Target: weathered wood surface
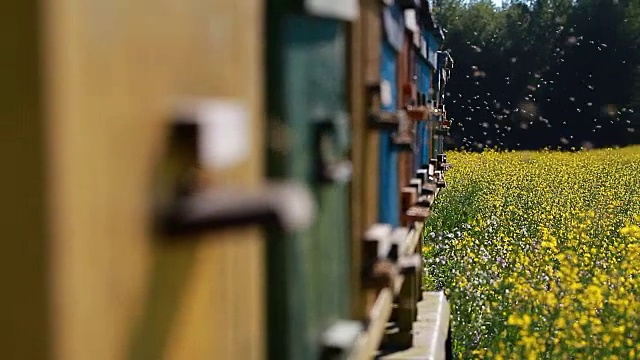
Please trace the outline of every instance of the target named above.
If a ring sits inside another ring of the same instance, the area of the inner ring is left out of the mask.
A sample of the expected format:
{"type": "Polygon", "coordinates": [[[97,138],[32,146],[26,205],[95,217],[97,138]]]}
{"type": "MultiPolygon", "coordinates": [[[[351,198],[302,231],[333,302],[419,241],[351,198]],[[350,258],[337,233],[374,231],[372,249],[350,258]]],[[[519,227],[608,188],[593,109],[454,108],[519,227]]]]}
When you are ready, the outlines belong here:
{"type": "Polygon", "coordinates": [[[392,312],[394,293],[389,289],[383,289],[380,292],[373,306],[369,312],[368,317],[369,325],[365,334],[362,335],[351,359],[360,360],[368,360],[373,358],[379,347],[385,332],[388,320],[392,312]]]}
{"type": "Polygon", "coordinates": [[[158,180],[176,169],[165,169],[167,174],[156,172],[165,159],[166,140],[171,129],[177,96],[233,99],[245,108],[248,131],[239,141],[246,145],[246,158],[211,175],[212,186],[258,187],[263,170],[262,53],[262,1],[182,1],[74,0],[46,1],[25,0],[10,4],[2,43],[7,45],[6,64],[0,68],[9,105],[3,107],[2,133],[12,135],[11,141],[1,141],[0,153],[12,159],[3,162],[8,170],[0,187],[7,192],[0,207],[7,247],[1,253],[2,273],[11,276],[1,311],[2,338],[10,342],[0,350],[1,359],[117,360],[122,359],[264,359],[264,258],[262,237],[256,227],[205,234],[171,243],[152,230],[153,202],[158,180]]]}
{"type": "Polygon", "coordinates": [[[412,332],[413,336],[412,345],[409,349],[391,354],[381,356],[380,359],[389,360],[443,360],[446,356],[446,342],[448,334],[450,309],[448,302],[442,292],[424,292],[422,301],[417,304],[418,312],[417,319],[413,324],[413,328],[412,332]]]}
{"type": "Polygon", "coordinates": [[[351,186],[351,234],[352,238],[351,255],[351,282],[353,289],[351,303],[351,313],[356,318],[367,317],[367,310],[373,303],[371,291],[364,289],[360,279],[364,258],[361,240],[366,230],[378,221],[379,195],[378,197],[380,137],[378,129],[372,128],[368,117],[371,112],[380,112],[379,104],[372,104],[370,88],[380,86],[380,66],[382,27],[380,16],[380,2],[376,0],[360,0],[360,17],[349,24],[349,73],[350,105],[353,132],[351,159],[353,163],[353,176],[351,186]]]}
{"type": "Polygon", "coordinates": [[[421,271],[421,263],[414,261],[416,257],[421,257],[420,248],[423,225],[422,223],[415,223],[413,229],[397,228],[393,232],[390,226],[378,224],[370,228],[365,234],[364,248],[368,250],[368,257],[381,257],[385,260],[378,260],[379,265],[384,264],[387,271],[385,281],[365,281],[364,283],[374,287],[370,289],[369,299],[373,296],[375,302],[368,312],[369,327],[361,339],[356,352],[358,359],[368,359],[373,357],[383,338],[388,335],[387,323],[392,313],[393,308],[398,306],[394,302],[394,297],[400,300],[403,309],[410,309],[409,313],[403,313],[402,318],[403,322],[404,338],[410,340],[410,334],[411,324],[415,316],[416,303],[418,302],[417,295],[420,288],[419,275],[421,271]],[[386,258],[391,255],[399,259],[393,262],[386,258]],[[408,270],[403,270],[402,266],[408,266],[408,270]]]}

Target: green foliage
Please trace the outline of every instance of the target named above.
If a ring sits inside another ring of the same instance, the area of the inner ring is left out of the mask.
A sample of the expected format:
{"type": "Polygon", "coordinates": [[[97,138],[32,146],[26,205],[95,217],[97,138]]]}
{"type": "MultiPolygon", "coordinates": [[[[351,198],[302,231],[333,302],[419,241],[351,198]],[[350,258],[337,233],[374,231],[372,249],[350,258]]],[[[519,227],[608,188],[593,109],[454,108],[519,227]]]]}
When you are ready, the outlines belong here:
{"type": "Polygon", "coordinates": [[[456,68],[447,90],[450,94],[447,107],[456,124],[453,132],[458,146],[467,144],[470,138],[486,146],[499,145],[504,148],[540,148],[546,146],[581,146],[585,140],[603,146],[637,142],[640,127],[636,128],[638,121],[631,109],[640,103],[640,0],[550,0],[506,1],[499,9],[489,0],[439,0],[436,10],[438,21],[448,31],[445,47],[451,51],[456,63],[456,68]]]}

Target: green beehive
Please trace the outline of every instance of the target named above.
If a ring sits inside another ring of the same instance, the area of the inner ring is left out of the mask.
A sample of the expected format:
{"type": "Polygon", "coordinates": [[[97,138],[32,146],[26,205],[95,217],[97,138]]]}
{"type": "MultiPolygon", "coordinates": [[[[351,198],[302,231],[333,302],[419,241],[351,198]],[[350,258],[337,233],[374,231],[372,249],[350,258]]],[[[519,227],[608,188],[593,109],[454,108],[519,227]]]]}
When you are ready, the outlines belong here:
{"type": "Polygon", "coordinates": [[[347,107],[347,21],[357,16],[357,1],[274,1],[268,1],[267,62],[268,79],[267,83],[268,133],[268,173],[271,177],[293,179],[307,184],[313,191],[317,207],[316,222],[309,230],[288,235],[274,230],[270,232],[268,243],[268,313],[269,359],[317,359],[329,349],[322,337],[340,320],[348,318],[350,309],[350,251],[349,192],[350,164],[347,160],[351,140],[347,107]]]}

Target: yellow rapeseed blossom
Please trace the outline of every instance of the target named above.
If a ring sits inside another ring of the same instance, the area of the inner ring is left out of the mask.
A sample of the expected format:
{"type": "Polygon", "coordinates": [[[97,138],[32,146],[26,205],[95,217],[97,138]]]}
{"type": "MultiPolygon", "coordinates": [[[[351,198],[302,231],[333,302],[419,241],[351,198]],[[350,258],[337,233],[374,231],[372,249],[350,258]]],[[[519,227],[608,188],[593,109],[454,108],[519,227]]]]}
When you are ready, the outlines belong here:
{"type": "Polygon", "coordinates": [[[625,148],[574,152],[499,152],[491,149],[481,153],[453,152],[448,156],[454,167],[447,174],[448,186],[437,199],[432,216],[426,223],[424,248],[427,275],[425,281],[428,288],[445,290],[451,303],[453,344],[458,359],[640,359],[640,147],[625,148]]]}

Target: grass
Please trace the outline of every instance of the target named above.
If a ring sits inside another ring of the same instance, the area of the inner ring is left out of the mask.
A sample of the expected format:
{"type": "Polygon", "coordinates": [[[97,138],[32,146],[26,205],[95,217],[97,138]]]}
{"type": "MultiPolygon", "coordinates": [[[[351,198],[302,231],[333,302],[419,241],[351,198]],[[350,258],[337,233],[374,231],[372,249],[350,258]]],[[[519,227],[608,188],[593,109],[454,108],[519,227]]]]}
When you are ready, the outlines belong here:
{"type": "Polygon", "coordinates": [[[445,290],[452,307],[452,327],[454,352],[459,359],[622,359],[637,358],[640,353],[640,222],[640,147],[573,152],[517,152],[451,153],[447,156],[454,167],[447,174],[448,187],[436,201],[433,214],[425,228],[424,252],[427,270],[425,281],[427,289],[445,290]]]}

